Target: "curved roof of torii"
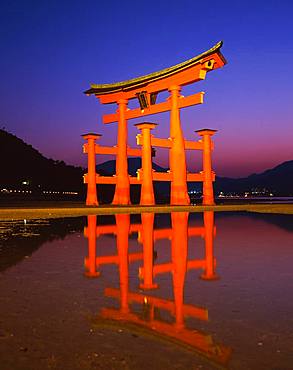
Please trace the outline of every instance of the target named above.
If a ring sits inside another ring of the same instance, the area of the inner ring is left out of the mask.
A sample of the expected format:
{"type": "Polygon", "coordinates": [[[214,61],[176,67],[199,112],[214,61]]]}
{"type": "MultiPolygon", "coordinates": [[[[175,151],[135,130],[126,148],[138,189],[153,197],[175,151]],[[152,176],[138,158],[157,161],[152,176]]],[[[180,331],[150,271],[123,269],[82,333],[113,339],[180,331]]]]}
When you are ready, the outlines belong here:
{"type": "Polygon", "coordinates": [[[145,85],[149,83],[169,76],[179,72],[188,68],[198,63],[202,59],[210,55],[210,54],[217,53],[222,59],[224,64],[226,64],[226,61],[224,57],[220,52],[220,48],[221,48],[224,42],[220,41],[210,49],[188,60],[173,66],[147,75],[132,79],[115,83],[109,84],[91,84],[91,88],[83,93],[88,94],[94,94],[96,95],[109,94],[120,91],[125,91],[133,89],[145,85]]]}

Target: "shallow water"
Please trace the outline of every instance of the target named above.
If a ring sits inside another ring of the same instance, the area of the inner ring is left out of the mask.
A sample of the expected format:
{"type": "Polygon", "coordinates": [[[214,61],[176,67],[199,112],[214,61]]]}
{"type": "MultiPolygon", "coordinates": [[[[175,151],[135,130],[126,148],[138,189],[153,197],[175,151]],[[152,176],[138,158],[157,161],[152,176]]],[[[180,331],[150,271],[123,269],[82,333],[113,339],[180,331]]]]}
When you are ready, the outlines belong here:
{"type": "Polygon", "coordinates": [[[32,221],[0,224],[0,349],[1,369],[150,369],[213,369],[217,368],[293,370],[293,282],[293,217],[289,215],[266,215],[242,213],[218,213],[190,214],[182,212],[169,214],[120,215],[40,221],[32,221]]]}

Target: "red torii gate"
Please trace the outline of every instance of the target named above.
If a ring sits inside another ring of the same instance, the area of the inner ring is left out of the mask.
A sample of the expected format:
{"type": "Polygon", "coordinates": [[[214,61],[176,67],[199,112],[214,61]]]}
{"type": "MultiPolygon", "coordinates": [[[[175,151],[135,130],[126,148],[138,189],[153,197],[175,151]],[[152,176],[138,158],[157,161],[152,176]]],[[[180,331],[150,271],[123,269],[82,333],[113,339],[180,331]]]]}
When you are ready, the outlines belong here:
{"type": "MultiPolygon", "coordinates": [[[[82,136],[88,141],[83,151],[88,153],[88,174],[84,180],[88,185],[87,205],[98,205],[96,193],[96,183],[111,183],[116,184],[115,194],[113,204],[119,204],[126,205],[130,203],[130,183],[141,183],[141,180],[135,178],[131,179],[128,174],[127,156],[134,154],[135,149],[127,148],[127,120],[144,117],[148,115],[170,111],[170,137],[168,142],[161,142],[160,144],[170,149],[170,174],[161,181],[171,181],[171,204],[185,205],[189,203],[187,188],[187,181],[203,181],[203,204],[214,204],[212,185],[214,175],[211,169],[211,135],[216,131],[206,129],[197,131],[203,138],[201,146],[195,149],[203,149],[204,167],[202,176],[197,176],[197,180],[189,180],[187,175],[186,166],[185,149],[189,149],[188,144],[184,139],[180,121],[180,109],[203,103],[203,91],[187,97],[180,96],[181,87],[204,79],[209,71],[222,67],[226,62],[220,51],[223,42],[219,42],[211,49],[189,60],[158,72],[126,81],[110,84],[92,84],[90,89],[84,92],[88,95],[94,94],[102,104],[109,104],[116,103],[118,107],[117,113],[103,115],[103,124],[118,122],[117,147],[113,148],[100,147],[98,153],[111,154],[116,154],[116,177],[105,179],[97,177],[94,170],[96,149],[94,140],[101,135],[89,134],[82,136]],[[155,104],[158,93],[169,90],[170,95],[166,102],[155,104]],[[136,98],[139,102],[140,108],[132,109],[127,108],[128,101],[136,98]]],[[[154,127],[145,125],[138,127],[147,134],[154,127]]],[[[152,195],[148,195],[142,204],[152,204],[152,195]]],[[[156,145],[155,143],[151,141],[151,145],[156,145]]]]}

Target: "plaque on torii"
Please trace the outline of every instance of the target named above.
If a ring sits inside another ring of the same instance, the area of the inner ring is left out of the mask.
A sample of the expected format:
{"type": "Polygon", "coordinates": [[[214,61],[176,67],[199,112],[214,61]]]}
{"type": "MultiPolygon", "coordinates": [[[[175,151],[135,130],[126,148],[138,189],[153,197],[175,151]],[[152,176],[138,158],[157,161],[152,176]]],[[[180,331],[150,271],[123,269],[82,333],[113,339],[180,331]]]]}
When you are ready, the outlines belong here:
{"type": "MultiPolygon", "coordinates": [[[[214,204],[213,188],[212,183],[216,179],[211,167],[211,151],[213,147],[211,137],[216,131],[208,129],[197,130],[196,132],[201,136],[201,140],[194,142],[184,140],[180,119],[180,109],[203,103],[204,91],[185,97],[180,94],[182,86],[188,85],[205,79],[207,72],[217,69],[225,65],[226,61],[220,51],[223,42],[219,42],[209,50],[195,57],[184,62],[163,70],[133,79],[111,84],[92,84],[90,89],[84,92],[88,95],[95,95],[103,105],[116,103],[118,108],[116,113],[103,115],[103,124],[118,122],[117,146],[113,148],[97,146],[94,140],[101,135],[83,135],[88,142],[83,150],[93,159],[96,153],[111,154],[116,154],[116,173],[114,177],[103,178],[94,173],[90,174],[90,169],[85,177],[88,186],[87,205],[93,205],[98,204],[96,193],[96,183],[111,183],[116,185],[113,204],[130,205],[130,183],[142,184],[141,204],[154,204],[152,181],[171,181],[171,195],[170,204],[186,205],[190,203],[187,188],[187,181],[203,181],[203,204],[210,205],[214,204]],[[136,118],[142,118],[146,116],[170,111],[170,137],[166,139],[157,139],[151,136],[149,131],[155,127],[153,123],[145,122],[137,125],[141,133],[137,140],[142,149],[130,149],[127,144],[127,121],[136,118]],[[149,146],[156,146],[169,148],[169,158],[170,172],[165,174],[157,174],[149,170],[151,166],[150,150],[149,146]],[[185,149],[198,149],[203,151],[203,171],[197,174],[187,174],[185,149]],[[143,166],[137,178],[131,178],[128,173],[127,156],[140,154],[142,157],[143,166]],[[164,91],[169,91],[170,95],[165,102],[156,103],[157,95],[164,91]],[[132,99],[138,99],[139,108],[133,109],[128,109],[128,101],[132,99]]],[[[93,168],[93,160],[89,160],[89,167],[93,168]]]]}

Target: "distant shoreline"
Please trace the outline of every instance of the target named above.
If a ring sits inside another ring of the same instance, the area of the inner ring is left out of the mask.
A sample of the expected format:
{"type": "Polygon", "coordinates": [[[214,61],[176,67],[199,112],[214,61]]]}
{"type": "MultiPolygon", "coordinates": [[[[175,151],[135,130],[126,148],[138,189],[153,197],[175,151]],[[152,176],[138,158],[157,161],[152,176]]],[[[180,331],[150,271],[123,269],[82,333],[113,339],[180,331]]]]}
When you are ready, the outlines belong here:
{"type": "Polygon", "coordinates": [[[126,206],[121,206],[103,205],[95,207],[88,207],[79,202],[69,202],[65,203],[55,202],[51,202],[47,204],[43,202],[35,202],[35,204],[30,204],[3,206],[0,209],[0,221],[9,221],[31,219],[42,219],[87,216],[90,215],[111,215],[119,213],[126,213],[133,214],[154,212],[155,213],[184,212],[202,212],[206,211],[225,212],[238,211],[264,213],[293,214],[293,204],[233,204],[209,206],[196,205],[184,206],[173,206],[167,205],[145,206],[134,205],[126,206]]]}

